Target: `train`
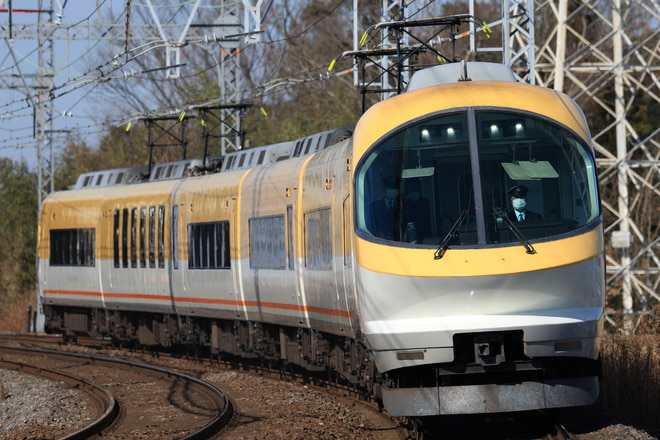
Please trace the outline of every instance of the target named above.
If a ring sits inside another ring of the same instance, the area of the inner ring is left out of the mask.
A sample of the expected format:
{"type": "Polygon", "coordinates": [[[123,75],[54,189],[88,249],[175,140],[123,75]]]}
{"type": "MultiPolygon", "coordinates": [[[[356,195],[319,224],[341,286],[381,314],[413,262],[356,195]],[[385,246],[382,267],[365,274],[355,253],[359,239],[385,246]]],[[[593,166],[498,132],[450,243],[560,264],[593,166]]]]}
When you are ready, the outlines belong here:
{"type": "Polygon", "coordinates": [[[128,168],[83,173],[72,188],[51,193],[40,206],[38,235],[38,293],[48,333],[60,333],[69,339],[84,336],[112,338],[117,344],[144,347],[184,347],[227,358],[245,358],[317,372],[370,393],[391,415],[410,417],[527,411],[593,404],[598,396],[605,296],[603,227],[596,166],[589,129],[583,112],[571,98],[555,90],[519,82],[510,68],[498,63],[470,62],[435,65],[415,72],[404,92],[369,107],[355,124],[272,145],[242,149],[217,158],[161,163],[152,169],[128,168]]]}

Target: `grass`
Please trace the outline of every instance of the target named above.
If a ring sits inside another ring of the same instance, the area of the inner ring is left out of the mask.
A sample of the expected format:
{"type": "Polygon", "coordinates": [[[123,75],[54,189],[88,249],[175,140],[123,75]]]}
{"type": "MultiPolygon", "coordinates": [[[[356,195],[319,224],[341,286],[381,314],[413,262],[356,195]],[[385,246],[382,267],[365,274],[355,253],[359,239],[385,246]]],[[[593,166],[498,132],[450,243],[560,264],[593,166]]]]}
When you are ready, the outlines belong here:
{"type": "Polygon", "coordinates": [[[27,314],[28,306],[32,306],[32,310],[34,310],[34,298],[21,298],[7,304],[2,304],[0,312],[0,333],[22,333],[27,332],[27,314]]]}
{"type": "Polygon", "coordinates": [[[654,319],[636,330],[636,334],[626,335],[620,334],[603,338],[601,349],[603,364],[603,378],[601,382],[601,402],[605,405],[624,415],[626,419],[643,426],[660,428],[660,306],[655,309],[654,319]]]}

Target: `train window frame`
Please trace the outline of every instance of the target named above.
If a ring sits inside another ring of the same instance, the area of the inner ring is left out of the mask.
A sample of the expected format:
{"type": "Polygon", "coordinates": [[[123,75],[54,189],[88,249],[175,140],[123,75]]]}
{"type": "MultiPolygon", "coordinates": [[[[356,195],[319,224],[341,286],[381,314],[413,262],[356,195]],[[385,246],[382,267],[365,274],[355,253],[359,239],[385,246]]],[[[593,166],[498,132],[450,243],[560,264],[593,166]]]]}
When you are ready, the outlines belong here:
{"type": "Polygon", "coordinates": [[[123,208],[121,217],[121,259],[122,267],[125,268],[129,267],[128,242],[128,215],[129,211],[128,208],[123,208]]]}
{"type": "Polygon", "coordinates": [[[352,246],[352,223],[351,210],[352,206],[351,199],[347,194],[344,199],[342,205],[342,219],[343,229],[342,233],[343,251],[343,256],[344,266],[348,268],[352,267],[352,255],[353,251],[352,246]]]}
{"type": "Polygon", "coordinates": [[[165,235],[164,237],[165,229],[165,205],[159,205],[158,208],[158,268],[165,268],[165,235]]]}
{"type": "Polygon", "coordinates": [[[304,250],[305,248],[304,262],[305,268],[316,270],[331,270],[333,267],[333,248],[332,225],[332,214],[331,207],[328,206],[308,211],[304,213],[304,250]]]}
{"type": "Polygon", "coordinates": [[[278,214],[276,215],[253,217],[248,219],[249,261],[251,269],[265,269],[284,270],[288,267],[287,256],[287,246],[285,241],[286,225],[285,214],[278,214]]]}
{"type": "Polygon", "coordinates": [[[188,270],[231,270],[231,240],[230,221],[221,221],[190,223],[187,226],[188,238],[188,270]]]}
{"type": "Polygon", "coordinates": [[[178,227],[179,223],[179,218],[178,205],[174,205],[172,208],[171,231],[172,255],[173,266],[174,270],[179,269],[179,258],[178,253],[179,249],[179,245],[178,241],[179,235],[178,227]]]}
{"type": "Polygon", "coordinates": [[[156,213],[156,206],[150,206],[149,209],[149,263],[149,268],[156,268],[155,255],[155,251],[156,229],[156,221],[155,217],[156,213]]]}
{"type": "Polygon", "coordinates": [[[50,249],[49,266],[86,267],[95,267],[95,261],[96,232],[95,228],[68,228],[64,229],[50,229],[50,249]]]}
{"type": "Polygon", "coordinates": [[[120,268],[120,250],[119,246],[120,236],[120,209],[115,209],[113,213],[113,250],[114,268],[120,268]]]}
{"type": "Polygon", "coordinates": [[[130,260],[132,268],[138,268],[137,254],[138,256],[137,247],[137,234],[138,210],[136,206],[131,209],[131,216],[130,235],[131,233],[130,242],[130,260]]]}
{"type": "MultiPolygon", "coordinates": [[[[507,212],[507,191],[515,185],[524,183],[506,180],[503,176],[494,187],[496,172],[505,177],[505,169],[498,163],[496,171],[485,161],[482,142],[490,143],[482,121],[489,121],[488,114],[510,124],[508,135],[502,130],[501,149],[511,138],[522,135],[514,141],[528,144],[536,139],[537,133],[517,133],[519,122],[536,124],[539,130],[550,130],[555,137],[546,142],[557,144],[554,150],[548,147],[538,159],[545,166],[541,175],[530,175],[534,182],[543,181],[550,191],[551,182],[561,180],[561,170],[553,161],[564,164],[564,179],[556,200],[541,199],[542,204],[552,202],[552,207],[575,213],[567,219],[563,211],[558,221],[540,226],[528,224],[516,226],[520,229],[533,229],[524,233],[525,238],[536,241],[545,241],[560,235],[572,234],[579,228],[592,226],[602,217],[593,150],[588,139],[584,139],[568,127],[541,114],[513,108],[484,106],[437,112],[395,128],[373,143],[356,165],[355,172],[354,224],[358,235],[373,241],[387,240],[403,247],[436,246],[446,238],[451,238],[450,245],[464,248],[514,246],[520,242],[503,224],[492,224],[496,212],[507,212]],[[407,231],[401,207],[408,178],[419,179],[429,176],[434,180],[426,197],[443,192],[442,198],[433,201],[431,217],[435,218],[430,236],[421,242],[408,240],[403,231],[407,231]],[[391,237],[380,232],[380,228],[375,228],[373,218],[380,218],[374,211],[374,202],[382,198],[381,179],[392,176],[399,191],[391,237]],[[465,219],[455,229],[452,237],[446,237],[447,230],[452,228],[445,227],[444,214],[453,215],[447,226],[460,218],[465,219]],[[445,183],[460,172],[464,174],[460,181],[449,190],[445,183]],[[565,170],[570,169],[580,174],[575,178],[565,170]],[[487,179],[484,175],[485,170],[493,175],[487,179]],[[451,166],[451,173],[441,172],[451,166]],[[492,210],[490,205],[498,207],[500,211],[492,210]],[[461,169],[456,168],[460,156],[461,169]],[[493,191],[501,200],[494,200],[493,191]]],[[[537,164],[535,155],[516,156],[515,160],[537,164]]],[[[505,163],[515,159],[503,155],[505,163]]],[[[496,156],[497,151],[487,153],[496,156]]]]}
{"type": "Polygon", "coordinates": [[[288,267],[290,271],[295,269],[293,234],[293,205],[287,205],[287,238],[286,236],[288,251],[288,256],[287,254],[288,262],[288,267]]]}
{"type": "Polygon", "coordinates": [[[147,229],[146,225],[147,211],[147,207],[141,207],[140,210],[140,268],[147,268],[147,229]]]}

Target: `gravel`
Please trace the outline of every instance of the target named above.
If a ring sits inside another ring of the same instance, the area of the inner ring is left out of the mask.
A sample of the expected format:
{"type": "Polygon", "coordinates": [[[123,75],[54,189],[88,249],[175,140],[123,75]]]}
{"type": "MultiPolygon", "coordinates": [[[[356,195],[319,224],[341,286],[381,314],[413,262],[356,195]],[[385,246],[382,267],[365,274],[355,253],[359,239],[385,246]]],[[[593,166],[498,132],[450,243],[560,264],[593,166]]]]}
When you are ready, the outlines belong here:
{"type": "MultiPolygon", "coordinates": [[[[230,396],[240,416],[235,418],[234,423],[220,433],[219,438],[233,440],[258,440],[285,439],[289,440],[318,439],[372,439],[397,438],[394,428],[382,426],[382,421],[356,410],[353,403],[346,399],[329,397],[307,386],[264,378],[233,371],[205,373],[203,379],[216,385],[230,396]]],[[[91,422],[93,415],[84,396],[60,383],[9,370],[0,370],[0,378],[6,399],[0,402],[0,440],[55,440],[73,432],[91,422]]],[[[620,420],[603,408],[583,408],[568,412],[565,426],[574,433],[574,440],[649,440],[658,439],[655,432],[636,428],[620,420]]]]}
{"type": "Polygon", "coordinates": [[[365,440],[398,439],[394,421],[385,424],[380,416],[355,408],[355,402],[337,396],[333,397],[302,384],[271,379],[233,371],[205,374],[203,380],[212,383],[227,394],[240,414],[239,418],[222,432],[220,438],[231,440],[269,440],[278,439],[297,440],[318,439],[365,440]]]}
{"type": "Polygon", "coordinates": [[[0,440],[12,440],[37,439],[41,440],[58,439],[83,427],[92,421],[92,413],[78,391],[66,388],[65,384],[25,374],[11,370],[0,369],[0,381],[4,390],[4,401],[0,395],[0,440]]]}

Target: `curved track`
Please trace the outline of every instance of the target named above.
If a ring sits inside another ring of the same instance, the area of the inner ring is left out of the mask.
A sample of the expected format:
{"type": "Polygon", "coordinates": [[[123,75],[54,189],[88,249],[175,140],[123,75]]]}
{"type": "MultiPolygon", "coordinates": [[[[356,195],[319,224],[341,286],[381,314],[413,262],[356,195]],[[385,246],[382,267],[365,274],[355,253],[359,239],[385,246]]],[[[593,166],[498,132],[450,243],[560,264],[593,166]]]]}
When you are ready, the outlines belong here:
{"type": "MultiPolygon", "coordinates": [[[[40,366],[5,360],[0,358],[0,368],[15,370],[36,376],[42,377],[57,381],[60,381],[84,391],[90,398],[97,410],[98,418],[93,422],[85,427],[63,438],[63,440],[78,440],[90,438],[92,436],[99,433],[116,419],[119,411],[119,406],[115,398],[109,390],[97,384],[82,377],[58,370],[50,369],[40,366]]],[[[6,352],[7,347],[0,347],[0,354],[6,352]]]]}
{"type": "MultiPolygon", "coordinates": [[[[414,439],[459,438],[511,438],[507,433],[514,433],[512,438],[527,439],[538,439],[568,440],[573,438],[564,427],[558,424],[551,415],[547,417],[541,412],[534,412],[514,417],[492,417],[487,423],[473,416],[466,419],[464,417],[432,419],[418,424],[414,419],[400,419],[396,435],[393,431],[392,437],[414,439]],[[426,422],[431,422],[428,427],[426,422]]],[[[308,386],[317,386],[325,392],[335,392],[339,395],[350,396],[368,405],[366,396],[362,396],[353,389],[331,381],[326,381],[319,377],[299,377],[297,373],[272,369],[262,364],[241,363],[241,370],[257,372],[260,377],[270,377],[288,382],[302,381],[308,386]]],[[[26,335],[17,335],[10,338],[0,337],[0,341],[39,346],[61,344],[62,339],[57,337],[26,335]]],[[[94,347],[106,346],[105,341],[90,338],[77,341],[80,346],[94,347]]],[[[166,352],[151,352],[151,356],[155,355],[163,359],[177,356],[166,352]]],[[[148,352],[134,352],[139,362],[153,362],[142,358],[148,352]]],[[[165,375],[168,370],[157,367],[149,367],[165,375]]],[[[83,358],[97,358],[101,360],[108,358],[75,354],[83,358]]],[[[121,361],[127,365],[143,365],[135,362],[121,361]]],[[[204,438],[202,433],[200,437],[196,436],[178,437],[176,438],[204,438]]],[[[224,362],[210,361],[219,368],[224,362]]],[[[227,438],[234,438],[230,432],[227,438]]],[[[195,358],[198,363],[203,359],[195,358]]],[[[109,360],[113,362],[119,362],[114,359],[109,360]]],[[[163,363],[169,367],[168,361],[163,363]]]]}
{"type": "MultiPolygon", "coordinates": [[[[149,395],[156,386],[151,384],[151,380],[163,382],[158,386],[163,389],[167,399],[171,401],[185,399],[187,402],[177,402],[175,406],[186,416],[193,411],[194,416],[185,419],[195,419],[196,426],[192,428],[188,427],[185,434],[175,436],[182,440],[200,440],[208,438],[217,433],[231,417],[232,411],[226,396],[214,386],[188,375],[161,368],[129,361],[76,353],[34,348],[27,348],[2,345],[0,349],[0,354],[4,357],[17,357],[21,360],[3,360],[2,364],[10,368],[19,368],[28,372],[77,386],[91,394],[102,416],[87,427],[66,437],[67,440],[88,438],[99,433],[103,435],[107,432],[122,432],[122,425],[131,426],[131,417],[136,415],[134,410],[122,411],[116,422],[120,407],[109,389],[117,386],[119,382],[108,375],[108,385],[102,386],[77,374],[61,371],[65,368],[71,368],[72,363],[92,368],[85,375],[104,368],[111,370],[121,370],[117,377],[125,377],[128,383],[149,384],[149,395]],[[60,369],[43,368],[43,364],[53,365],[56,359],[65,360],[60,369]],[[25,357],[32,357],[36,362],[25,363],[25,357]],[[136,374],[142,375],[136,378],[136,374]]],[[[118,390],[126,395],[125,404],[135,404],[136,395],[118,390]]]]}

